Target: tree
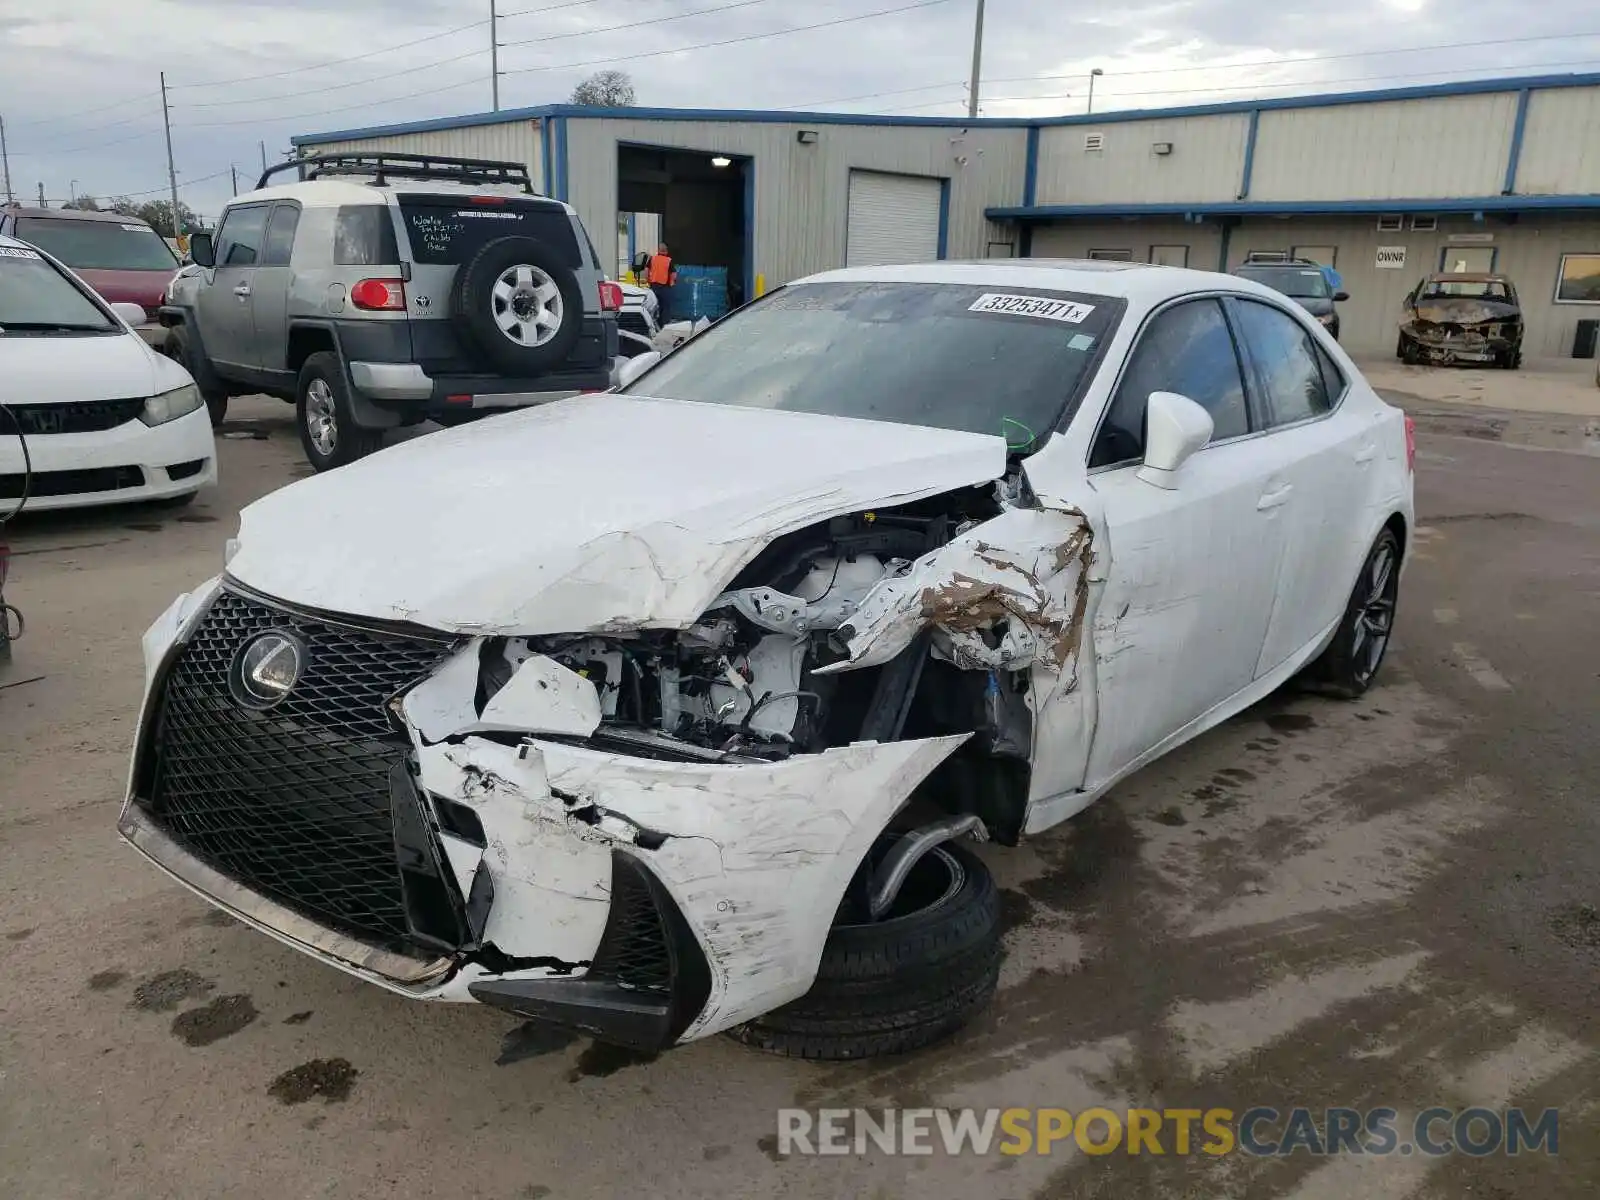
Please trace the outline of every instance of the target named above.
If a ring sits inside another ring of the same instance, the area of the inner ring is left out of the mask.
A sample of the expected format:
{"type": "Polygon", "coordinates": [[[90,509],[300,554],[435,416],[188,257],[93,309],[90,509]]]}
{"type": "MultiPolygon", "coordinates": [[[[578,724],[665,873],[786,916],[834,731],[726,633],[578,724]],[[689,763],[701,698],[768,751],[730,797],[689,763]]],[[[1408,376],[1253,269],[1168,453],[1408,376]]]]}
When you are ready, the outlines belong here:
{"type": "Polygon", "coordinates": [[[85,195],[79,195],[76,199],[63,205],[64,208],[92,212],[101,211],[100,206],[93,196],[85,195]]]}
{"type": "MultiPolygon", "coordinates": [[[[161,237],[176,237],[171,220],[171,200],[158,200],[136,201],[124,196],[109,197],[104,206],[105,210],[129,216],[147,222],[161,237]]],[[[189,206],[180,200],[178,204],[179,217],[185,233],[201,228],[199,218],[189,206]]]]}
{"type": "Polygon", "coordinates": [[[636,95],[634,84],[627,73],[616,70],[604,70],[588,77],[575,87],[570,99],[570,103],[586,106],[615,108],[634,106],[636,95]]]}

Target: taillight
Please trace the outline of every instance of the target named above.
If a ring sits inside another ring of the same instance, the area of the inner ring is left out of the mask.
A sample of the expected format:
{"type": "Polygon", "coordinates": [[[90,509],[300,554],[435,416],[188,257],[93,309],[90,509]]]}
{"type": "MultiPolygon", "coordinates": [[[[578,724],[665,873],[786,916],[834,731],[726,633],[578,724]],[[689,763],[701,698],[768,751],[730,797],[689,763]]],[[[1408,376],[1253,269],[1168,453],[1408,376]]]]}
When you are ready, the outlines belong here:
{"type": "Polygon", "coordinates": [[[600,281],[599,286],[599,301],[601,310],[605,312],[620,311],[623,306],[624,294],[620,285],[610,281],[600,281]]]}
{"type": "Polygon", "coordinates": [[[363,279],[354,284],[350,291],[351,301],[357,308],[378,311],[404,311],[406,307],[404,284],[402,279],[363,279]]]}
{"type": "Polygon", "coordinates": [[[1416,452],[1415,423],[1411,415],[1406,415],[1404,419],[1406,450],[1406,455],[1408,471],[1413,471],[1416,452]]]}

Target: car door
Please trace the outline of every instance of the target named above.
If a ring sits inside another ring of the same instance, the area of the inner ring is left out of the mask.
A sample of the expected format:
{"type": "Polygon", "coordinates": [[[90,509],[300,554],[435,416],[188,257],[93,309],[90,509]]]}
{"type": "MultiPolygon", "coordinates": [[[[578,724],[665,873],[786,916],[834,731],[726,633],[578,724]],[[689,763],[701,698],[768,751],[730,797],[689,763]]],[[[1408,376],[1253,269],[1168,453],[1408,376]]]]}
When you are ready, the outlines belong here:
{"type": "Polygon", "coordinates": [[[296,202],[284,201],[273,205],[264,233],[261,252],[250,284],[254,334],[254,350],[252,365],[270,370],[285,370],[287,361],[288,319],[289,296],[293,273],[291,267],[292,250],[300,216],[300,205],[296,202]]]}
{"type": "Polygon", "coordinates": [[[1268,625],[1284,542],[1281,476],[1269,441],[1259,437],[1244,366],[1219,297],[1179,300],[1148,319],[1132,350],[1091,448],[1089,482],[1102,506],[1108,562],[1093,629],[1098,709],[1085,786],[1093,788],[1122,773],[1203,715],[1251,684],[1268,625]],[[1140,478],[1146,403],[1152,391],[1175,391],[1199,403],[1213,418],[1213,441],[1183,464],[1170,491],[1140,478]]]}
{"type": "Polygon", "coordinates": [[[257,363],[253,309],[253,285],[270,205],[244,205],[228,209],[216,237],[215,262],[208,285],[198,290],[197,306],[201,332],[208,358],[225,367],[252,369],[257,363]]]}
{"type": "Polygon", "coordinates": [[[1356,543],[1351,531],[1367,529],[1366,509],[1373,490],[1372,474],[1379,469],[1379,411],[1341,404],[1350,382],[1311,330],[1289,311],[1260,299],[1238,297],[1229,302],[1244,353],[1256,381],[1266,442],[1279,462],[1288,493],[1283,508],[1287,538],[1266,635],[1255,674],[1266,675],[1315,642],[1341,615],[1354,580],[1356,543]]]}

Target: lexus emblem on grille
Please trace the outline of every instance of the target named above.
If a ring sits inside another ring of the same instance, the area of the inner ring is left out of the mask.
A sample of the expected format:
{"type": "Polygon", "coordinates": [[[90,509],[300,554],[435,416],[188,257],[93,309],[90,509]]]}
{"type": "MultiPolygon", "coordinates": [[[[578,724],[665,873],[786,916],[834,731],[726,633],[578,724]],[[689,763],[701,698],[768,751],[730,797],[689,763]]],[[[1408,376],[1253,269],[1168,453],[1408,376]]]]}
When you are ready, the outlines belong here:
{"type": "Polygon", "coordinates": [[[261,708],[271,707],[287,697],[299,679],[306,660],[306,647],[297,637],[281,631],[268,631],[247,642],[235,658],[230,680],[236,699],[250,707],[261,708]]]}

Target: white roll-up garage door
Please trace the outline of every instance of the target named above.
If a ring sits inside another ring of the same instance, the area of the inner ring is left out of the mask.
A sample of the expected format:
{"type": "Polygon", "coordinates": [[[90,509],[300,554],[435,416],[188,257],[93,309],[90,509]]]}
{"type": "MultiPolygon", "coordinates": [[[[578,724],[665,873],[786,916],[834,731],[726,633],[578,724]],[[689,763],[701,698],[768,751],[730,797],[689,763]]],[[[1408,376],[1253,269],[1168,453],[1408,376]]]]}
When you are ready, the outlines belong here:
{"type": "Polygon", "coordinates": [[[932,261],[938,258],[942,184],[940,180],[863,171],[850,172],[846,256],[848,266],[889,265],[932,261]]]}

